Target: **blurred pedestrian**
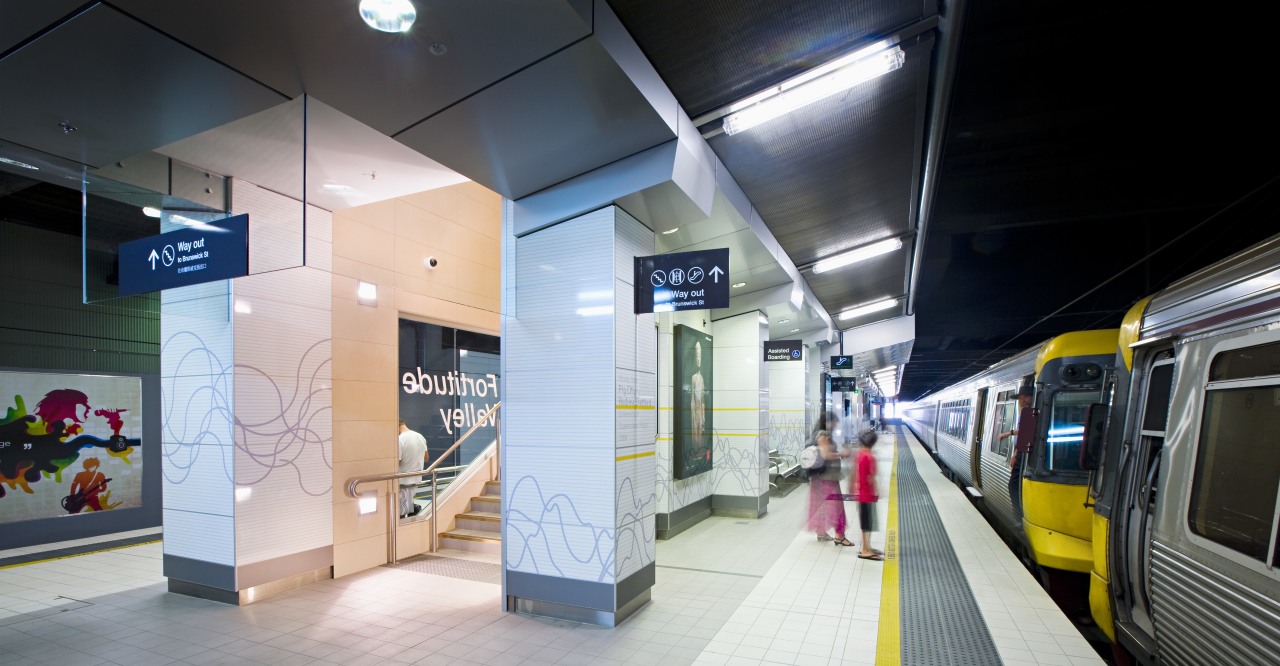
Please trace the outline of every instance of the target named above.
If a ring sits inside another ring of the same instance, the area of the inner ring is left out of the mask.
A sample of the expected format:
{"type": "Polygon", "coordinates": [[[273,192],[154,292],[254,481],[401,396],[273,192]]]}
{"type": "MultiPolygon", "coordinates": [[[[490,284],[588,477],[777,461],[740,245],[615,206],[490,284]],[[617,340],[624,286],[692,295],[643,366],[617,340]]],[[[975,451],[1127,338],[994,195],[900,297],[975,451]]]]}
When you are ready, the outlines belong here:
{"type": "Polygon", "coordinates": [[[862,546],[858,558],[879,561],[884,559],[881,552],[871,547],[871,533],[877,530],[877,461],[872,450],[878,440],[878,436],[874,430],[869,430],[860,434],[858,438],[859,448],[856,455],[853,478],[854,494],[858,503],[859,522],[862,534],[862,546]]]}
{"type": "Polygon", "coordinates": [[[855,546],[846,537],[845,532],[847,523],[840,485],[842,473],[841,460],[852,456],[849,450],[837,450],[831,433],[839,419],[834,412],[828,412],[821,415],[815,427],[813,438],[826,465],[817,473],[809,473],[810,499],[808,528],[816,533],[819,541],[833,540],[837,546],[855,546]]]}

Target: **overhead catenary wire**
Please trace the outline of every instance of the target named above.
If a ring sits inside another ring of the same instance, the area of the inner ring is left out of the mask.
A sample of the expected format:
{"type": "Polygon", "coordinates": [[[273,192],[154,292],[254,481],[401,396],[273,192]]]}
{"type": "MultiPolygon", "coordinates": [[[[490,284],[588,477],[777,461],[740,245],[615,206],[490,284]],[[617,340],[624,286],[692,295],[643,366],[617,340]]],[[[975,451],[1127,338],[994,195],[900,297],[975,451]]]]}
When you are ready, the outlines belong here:
{"type": "Polygon", "coordinates": [[[1149,253],[1047,315],[1042,317],[995,348],[940,381],[933,384],[921,395],[926,395],[933,392],[934,388],[940,384],[945,385],[953,379],[1009,345],[1041,324],[1058,315],[1075,304],[1088,297],[1135,268],[1144,264],[1155,256],[1207,224],[1215,221],[1241,204],[1252,199],[1256,195],[1266,190],[1280,180],[1279,174],[1244,195],[1149,253]]]}

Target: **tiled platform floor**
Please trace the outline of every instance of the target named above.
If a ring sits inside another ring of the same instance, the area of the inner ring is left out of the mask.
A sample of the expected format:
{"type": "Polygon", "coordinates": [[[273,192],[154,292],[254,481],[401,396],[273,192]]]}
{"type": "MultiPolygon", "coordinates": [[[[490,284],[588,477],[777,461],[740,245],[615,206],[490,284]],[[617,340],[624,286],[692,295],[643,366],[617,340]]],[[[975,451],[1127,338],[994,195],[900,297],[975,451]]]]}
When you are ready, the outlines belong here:
{"type": "MultiPolygon", "coordinates": [[[[241,608],[166,593],[159,544],[145,545],[0,570],[0,663],[147,666],[154,664],[662,664],[810,664],[826,666],[875,663],[882,564],[856,559],[856,550],[819,542],[803,529],[809,494],[802,488],[771,501],[769,515],[757,521],[712,517],[671,541],[658,542],[657,579],[651,602],[619,628],[607,629],[501,612],[498,585],[385,567],[314,585],[241,608]]],[[[930,484],[944,518],[961,527],[948,531],[966,536],[955,546],[995,635],[1006,663],[1100,663],[1080,654],[1084,639],[1067,634],[1029,574],[1015,567],[1018,563],[953,487],[930,484]]],[[[893,447],[877,447],[887,481],[893,447]]],[[[922,474],[933,463],[921,458],[922,474]]],[[[872,544],[883,547],[883,533],[872,544]]]]}

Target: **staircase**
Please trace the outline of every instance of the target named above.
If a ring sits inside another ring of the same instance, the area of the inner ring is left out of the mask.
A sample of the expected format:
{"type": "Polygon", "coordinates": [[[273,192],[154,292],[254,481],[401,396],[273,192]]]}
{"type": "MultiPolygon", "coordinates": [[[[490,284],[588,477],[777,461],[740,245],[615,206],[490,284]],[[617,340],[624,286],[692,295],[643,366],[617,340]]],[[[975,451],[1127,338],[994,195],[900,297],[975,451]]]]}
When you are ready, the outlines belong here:
{"type": "Polygon", "coordinates": [[[472,497],[467,510],[456,515],[454,529],[439,533],[439,546],[441,550],[452,550],[501,556],[501,486],[499,481],[489,481],[485,483],[482,495],[472,497]]]}

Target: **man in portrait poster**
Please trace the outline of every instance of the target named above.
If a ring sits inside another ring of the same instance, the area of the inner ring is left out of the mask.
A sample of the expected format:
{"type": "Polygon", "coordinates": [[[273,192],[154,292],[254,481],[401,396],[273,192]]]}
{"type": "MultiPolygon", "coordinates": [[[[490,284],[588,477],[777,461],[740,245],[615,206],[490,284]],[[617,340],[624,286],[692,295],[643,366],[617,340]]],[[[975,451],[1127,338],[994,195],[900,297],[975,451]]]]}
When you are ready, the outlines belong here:
{"type": "Polygon", "coordinates": [[[710,470],[712,465],[712,416],[713,412],[712,351],[712,336],[686,326],[676,325],[674,333],[676,390],[678,403],[675,411],[673,459],[674,476],[678,479],[688,478],[710,470]]]}

